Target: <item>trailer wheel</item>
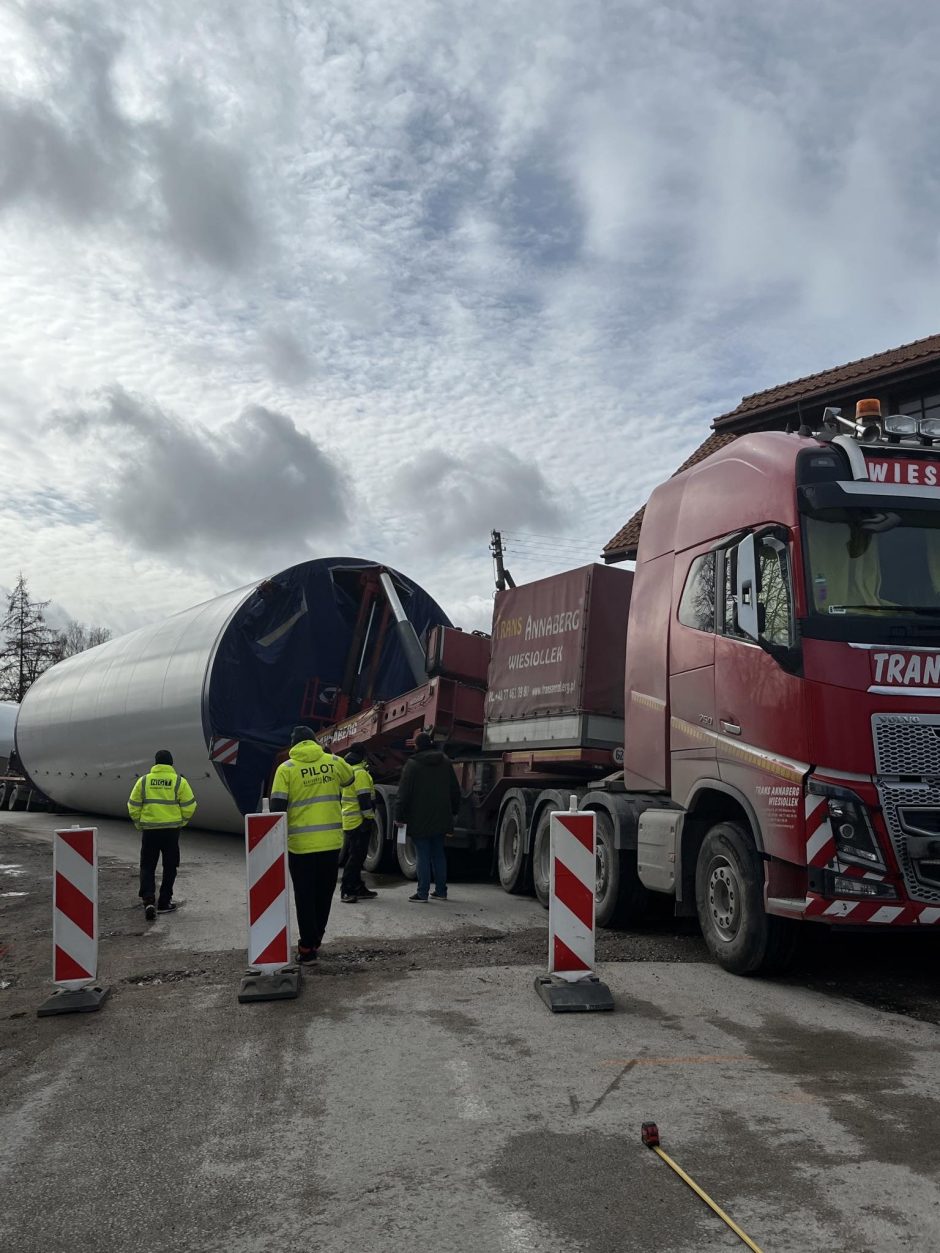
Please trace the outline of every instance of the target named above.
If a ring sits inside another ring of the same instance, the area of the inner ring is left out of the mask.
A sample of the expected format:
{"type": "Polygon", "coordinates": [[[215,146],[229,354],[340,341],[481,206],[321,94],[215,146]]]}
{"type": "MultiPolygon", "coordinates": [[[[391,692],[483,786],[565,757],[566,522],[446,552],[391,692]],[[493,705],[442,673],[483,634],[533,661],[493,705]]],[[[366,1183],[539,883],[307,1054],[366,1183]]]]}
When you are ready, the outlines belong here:
{"type": "Polygon", "coordinates": [[[510,797],[500,813],[497,837],[497,867],[500,884],[505,891],[511,893],[519,893],[525,890],[525,832],[526,824],[523,804],[519,797],[510,797]]]}
{"type": "Polygon", "coordinates": [[[388,821],[386,810],[383,804],[377,803],[375,807],[375,817],[366,855],[363,865],[365,870],[371,873],[378,873],[389,868],[389,864],[391,860],[391,850],[386,841],[386,833],[388,821]]]}
{"type": "Polygon", "coordinates": [[[49,808],[49,803],[46,797],[35,789],[31,789],[27,797],[26,808],[28,812],[47,812],[49,808]]]}
{"type": "Polygon", "coordinates": [[[11,791],[12,791],[12,785],[8,783],[0,786],[0,811],[8,809],[8,803],[11,791]]]}
{"type": "Polygon", "coordinates": [[[617,849],[612,819],[608,813],[597,811],[596,856],[595,918],[597,927],[605,928],[642,922],[650,906],[650,894],[638,877],[636,849],[617,849]]]}
{"type": "Polygon", "coordinates": [[[545,807],[540,811],[533,840],[531,865],[533,886],[536,897],[543,907],[548,908],[550,895],[551,856],[550,849],[550,824],[551,808],[545,807]]]}
{"type": "Polygon", "coordinates": [[[696,898],[698,917],[706,944],[717,963],[729,972],[743,975],[784,969],[792,958],[797,934],[792,922],[767,915],[763,906],[763,866],[759,855],[744,826],[733,822],[722,822],[711,828],[704,838],[696,863],[696,898]]]}
{"type": "Polygon", "coordinates": [[[8,808],[12,811],[24,811],[27,806],[28,798],[30,789],[24,785],[15,784],[11,791],[8,803],[8,808]]]}
{"type": "Polygon", "coordinates": [[[395,847],[399,868],[405,878],[413,881],[417,879],[417,863],[415,845],[409,836],[404,844],[396,842],[395,847]]]}

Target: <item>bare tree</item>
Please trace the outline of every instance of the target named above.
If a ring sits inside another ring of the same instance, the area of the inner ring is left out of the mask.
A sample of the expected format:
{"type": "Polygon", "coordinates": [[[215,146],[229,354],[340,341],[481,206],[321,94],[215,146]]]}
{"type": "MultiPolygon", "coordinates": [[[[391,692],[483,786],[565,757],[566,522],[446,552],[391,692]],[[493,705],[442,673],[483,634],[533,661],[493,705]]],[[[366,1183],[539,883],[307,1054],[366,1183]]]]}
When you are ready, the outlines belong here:
{"type": "Polygon", "coordinates": [[[70,620],[63,631],[57,633],[55,645],[56,661],[60,661],[103,643],[111,638],[111,631],[104,627],[95,625],[87,626],[75,620],[70,620]]]}
{"type": "Polygon", "coordinates": [[[0,628],[0,698],[19,702],[37,677],[56,660],[57,635],[46,623],[43,613],[49,601],[30,601],[25,577],[20,572],[16,586],[8,597],[6,612],[0,628]]]}

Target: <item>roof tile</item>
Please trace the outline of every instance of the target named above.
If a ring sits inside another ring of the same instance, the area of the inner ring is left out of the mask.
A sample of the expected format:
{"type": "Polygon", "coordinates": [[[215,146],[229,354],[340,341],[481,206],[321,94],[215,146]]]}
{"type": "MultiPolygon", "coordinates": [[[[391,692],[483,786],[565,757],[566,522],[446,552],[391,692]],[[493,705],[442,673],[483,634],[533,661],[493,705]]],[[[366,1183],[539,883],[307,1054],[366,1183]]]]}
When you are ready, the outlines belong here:
{"type": "Polygon", "coordinates": [[[872,382],[884,375],[889,375],[912,363],[940,361],[940,335],[933,335],[920,340],[758,392],[744,397],[737,408],[715,419],[713,424],[716,428],[749,414],[769,410],[798,398],[808,399],[855,382],[872,382]]]}

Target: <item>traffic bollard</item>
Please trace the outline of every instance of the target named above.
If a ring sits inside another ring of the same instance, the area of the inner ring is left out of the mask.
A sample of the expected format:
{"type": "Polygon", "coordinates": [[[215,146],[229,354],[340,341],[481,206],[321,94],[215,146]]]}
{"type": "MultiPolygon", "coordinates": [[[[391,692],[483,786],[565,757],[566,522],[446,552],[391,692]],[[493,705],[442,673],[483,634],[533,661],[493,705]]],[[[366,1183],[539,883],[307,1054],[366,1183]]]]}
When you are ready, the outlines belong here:
{"type": "Polygon", "coordinates": [[[99,1010],[111,990],[97,983],[98,913],[98,881],[97,828],[76,827],[55,831],[53,845],[53,981],[58,989],[36,1010],[38,1017],[99,1010]]]}
{"type": "Polygon", "coordinates": [[[264,812],[245,816],[248,924],[248,972],[239,985],[238,1000],[243,1003],[267,1000],[293,999],[298,996],[300,985],[300,969],[290,963],[290,921],[287,882],[286,814],[268,812],[265,800],[264,812]]]}
{"type": "Polygon", "coordinates": [[[536,978],[535,987],[541,997],[553,1012],[613,1010],[614,1004],[610,990],[594,973],[595,951],[596,815],[591,811],[577,811],[577,797],[572,796],[569,810],[550,814],[550,848],[549,951],[548,974],[536,978]]]}

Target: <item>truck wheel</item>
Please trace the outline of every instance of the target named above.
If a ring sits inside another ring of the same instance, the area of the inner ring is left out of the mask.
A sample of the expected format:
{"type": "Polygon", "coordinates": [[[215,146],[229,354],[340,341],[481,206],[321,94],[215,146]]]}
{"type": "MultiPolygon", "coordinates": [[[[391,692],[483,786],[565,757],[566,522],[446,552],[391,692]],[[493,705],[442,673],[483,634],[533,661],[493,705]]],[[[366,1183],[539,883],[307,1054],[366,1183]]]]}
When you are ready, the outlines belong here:
{"type": "Polygon", "coordinates": [[[376,803],[375,812],[375,819],[363,865],[365,870],[371,873],[377,873],[388,868],[391,857],[391,851],[386,840],[387,818],[384,806],[376,803]]]}
{"type": "Polygon", "coordinates": [[[650,902],[650,894],[638,877],[636,849],[616,849],[612,819],[606,812],[597,811],[596,856],[595,919],[597,927],[605,928],[641,922],[647,913],[650,902]]]}
{"type": "Polygon", "coordinates": [[[11,792],[8,804],[8,808],[12,811],[24,811],[27,807],[29,788],[22,785],[14,785],[11,792]]]}
{"type": "Polygon", "coordinates": [[[8,802],[13,785],[7,783],[0,786],[0,811],[8,809],[8,802]]]}
{"type": "Polygon", "coordinates": [[[533,886],[536,897],[543,907],[548,908],[550,895],[551,856],[550,851],[550,808],[544,808],[539,815],[533,840],[531,865],[533,886]]]}
{"type": "Polygon", "coordinates": [[[405,878],[413,881],[417,879],[417,864],[415,847],[411,838],[407,838],[404,844],[396,843],[395,848],[400,871],[405,878]]]}
{"type": "Polygon", "coordinates": [[[711,828],[705,836],[696,864],[696,899],[698,916],[705,942],[717,963],[729,972],[742,975],[783,969],[792,957],[796,933],[793,923],[767,915],[763,906],[763,864],[743,825],[732,822],[722,822],[711,828]]]}
{"type": "Polygon", "coordinates": [[[505,891],[511,893],[521,893],[525,887],[525,818],[524,809],[521,799],[517,797],[510,797],[500,815],[497,836],[497,867],[500,884],[505,891]]]}

